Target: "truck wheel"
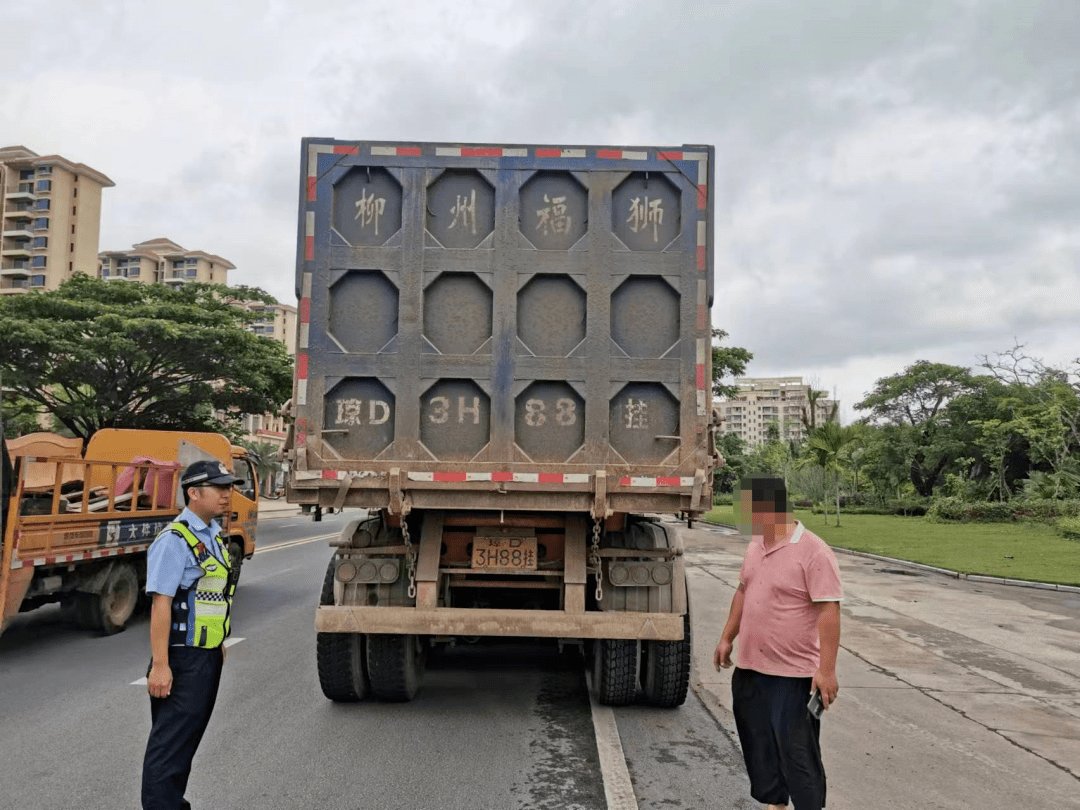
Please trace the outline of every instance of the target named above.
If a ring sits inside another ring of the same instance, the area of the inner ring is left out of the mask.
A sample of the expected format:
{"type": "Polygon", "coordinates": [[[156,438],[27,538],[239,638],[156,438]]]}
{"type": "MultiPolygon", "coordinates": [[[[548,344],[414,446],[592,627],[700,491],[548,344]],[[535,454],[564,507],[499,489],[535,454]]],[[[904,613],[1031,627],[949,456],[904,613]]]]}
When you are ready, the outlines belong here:
{"type": "Polygon", "coordinates": [[[366,648],[368,677],[373,694],[382,700],[401,702],[412,700],[420,690],[425,660],[421,636],[394,634],[390,635],[368,635],[366,648]]]}
{"type": "Polygon", "coordinates": [[[684,616],[684,638],[680,641],[647,641],[643,643],[642,686],[646,702],[657,707],[672,708],[682,705],[686,700],[690,674],[690,660],[691,648],[689,615],[684,616]]]}
{"type": "Polygon", "coordinates": [[[615,639],[599,639],[593,643],[593,684],[598,701],[604,705],[618,706],[631,704],[636,697],[638,674],[639,646],[637,640],[615,639]]]}
{"type": "Polygon", "coordinates": [[[97,631],[105,635],[111,635],[122,631],[135,609],[138,600],[139,590],[138,577],[134,567],[127,562],[114,564],[99,593],[78,592],[76,596],[75,609],[78,625],[83,628],[97,631]]]}
{"type": "MultiPolygon", "coordinates": [[[[334,702],[355,702],[364,698],[368,690],[368,683],[364,672],[363,649],[363,636],[358,634],[317,633],[316,644],[318,676],[323,695],[334,702]]],[[[325,575],[320,597],[320,605],[334,605],[334,565],[332,560],[325,575]]]]}

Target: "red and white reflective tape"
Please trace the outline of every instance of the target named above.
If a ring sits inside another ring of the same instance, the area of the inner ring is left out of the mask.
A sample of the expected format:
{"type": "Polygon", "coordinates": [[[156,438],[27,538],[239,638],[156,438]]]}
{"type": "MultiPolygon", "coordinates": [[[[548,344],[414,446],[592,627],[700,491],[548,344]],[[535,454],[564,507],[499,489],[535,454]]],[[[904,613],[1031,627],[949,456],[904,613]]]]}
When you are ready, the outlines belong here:
{"type": "Polygon", "coordinates": [[[409,472],[408,479],[419,482],[492,482],[558,484],[587,484],[590,478],[588,474],[531,473],[497,472],[480,473],[460,472],[409,472]]]}
{"type": "Polygon", "coordinates": [[[582,159],[587,157],[587,149],[573,148],[546,147],[544,148],[536,148],[535,155],[538,158],[567,158],[582,159]]]}
{"type": "MultiPolygon", "coordinates": [[[[454,482],[460,483],[479,482],[496,482],[532,484],[589,484],[592,475],[580,473],[558,473],[488,472],[432,471],[428,472],[408,472],[405,477],[409,480],[421,483],[454,482]]],[[[693,487],[694,477],[621,477],[617,486],[644,487],[693,487]]],[[[296,481],[329,480],[343,480],[350,477],[380,477],[386,474],[374,471],[309,470],[295,472],[296,481]]]]}
{"type": "Polygon", "coordinates": [[[487,146],[469,147],[461,146],[459,147],[436,147],[435,154],[439,157],[528,157],[528,148],[511,148],[495,146],[487,146]]]}
{"type": "Polygon", "coordinates": [[[359,147],[355,145],[349,145],[339,144],[335,145],[321,144],[311,144],[308,148],[307,173],[307,200],[311,202],[316,200],[316,188],[318,177],[318,158],[320,154],[359,155],[359,147]]]}
{"type": "Polygon", "coordinates": [[[354,471],[332,470],[309,470],[305,471],[297,471],[294,473],[296,480],[300,481],[317,480],[343,480],[347,478],[354,477],[364,478],[371,477],[378,477],[384,474],[373,471],[354,471]]]}
{"type": "Polygon", "coordinates": [[[695,478],[691,477],[624,477],[619,480],[618,486],[643,487],[693,487],[695,478]]]}
{"type": "Polygon", "coordinates": [[[707,367],[706,358],[707,347],[705,338],[699,338],[696,342],[696,379],[697,411],[697,416],[705,416],[707,413],[707,399],[708,383],[706,371],[707,367]]]}
{"type": "Polygon", "coordinates": [[[89,552],[61,555],[52,555],[38,558],[26,559],[13,559],[11,569],[19,569],[25,567],[35,567],[61,565],[86,560],[137,553],[148,550],[150,543],[118,547],[113,547],[89,552]]]}
{"type": "Polygon", "coordinates": [[[598,149],[596,154],[597,158],[603,159],[637,160],[641,161],[648,160],[648,151],[608,149],[598,149]]]}
{"type": "Polygon", "coordinates": [[[301,297],[299,303],[298,320],[299,324],[298,343],[297,348],[306,350],[309,346],[310,332],[310,308],[312,281],[312,272],[304,272],[302,278],[301,297]]]}
{"type": "Polygon", "coordinates": [[[421,156],[423,150],[418,146],[371,146],[371,156],[421,156]]]}
{"type": "Polygon", "coordinates": [[[305,214],[305,260],[310,261],[314,261],[315,217],[315,211],[307,211],[305,214]]]}

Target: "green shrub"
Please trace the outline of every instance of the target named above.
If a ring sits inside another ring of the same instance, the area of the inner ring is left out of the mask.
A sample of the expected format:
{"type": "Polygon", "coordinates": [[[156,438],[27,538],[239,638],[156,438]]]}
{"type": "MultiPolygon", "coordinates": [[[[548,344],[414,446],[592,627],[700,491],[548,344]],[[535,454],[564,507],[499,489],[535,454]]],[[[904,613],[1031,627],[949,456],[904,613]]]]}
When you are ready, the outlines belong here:
{"type": "Polygon", "coordinates": [[[1080,500],[1076,499],[1066,500],[1052,499],[1024,498],[1012,501],[1014,512],[1014,519],[1032,519],[1044,522],[1048,522],[1061,518],[1073,518],[1080,517],[1080,500]]]}
{"type": "MultiPolygon", "coordinates": [[[[927,514],[928,507],[925,503],[912,501],[896,501],[883,506],[842,506],[840,510],[841,515],[887,515],[920,516],[927,514]]],[[[823,514],[824,510],[822,504],[814,504],[812,508],[812,514],[823,514]]],[[[835,513],[835,502],[829,502],[827,512],[831,515],[835,513]]]]}
{"type": "Polygon", "coordinates": [[[1031,520],[1041,522],[1051,522],[1060,518],[1073,518],[1080,517],[1080,500],[1022,499],[1003,502],[988,501],[968,502],[958,497],[942,497],[934,500],[927,514],[928,519],[937,522],[959,521],[990,522],[1001,522],[1031,520]]]}
{"type": "Polygon", "coordinates": [[[722,493],[714,491],[713,498],[713,505],[733,505],[733,497],[732,493],[722,493]]]}
{"type": "Polygon", "coordinates": [[[1067,539],[1080,541],[1080,518],[1074,517],[1065,517],[1057,520],[1055,524],[1056,531],[1063,537],[1067,539]]]}

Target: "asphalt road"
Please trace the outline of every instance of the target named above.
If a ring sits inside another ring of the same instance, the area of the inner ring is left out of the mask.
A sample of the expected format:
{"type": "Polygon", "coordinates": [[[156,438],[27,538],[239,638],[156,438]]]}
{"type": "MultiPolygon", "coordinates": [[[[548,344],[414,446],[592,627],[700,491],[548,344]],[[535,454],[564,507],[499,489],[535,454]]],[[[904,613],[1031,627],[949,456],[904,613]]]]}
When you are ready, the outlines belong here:
{"type": "MultiPolygon", "coordinates": [[[[421,695],[410,704],[332,704],[321,695],[316,676],[313,619],[322,577],[331,552],[326,541],[351,515],[315,522],[299,517],[260,521],[258,554],[245,564],[233,617],[234,632],[215,714],[196,760],[187,795],[195,807],[219,810],[258,808],[511,810],[518,808],[602,810],[607,804],[581,655],[552,645],[505,641],[454,648],[430,658],[421,695]]],[[[18,617],[0,641],[0,808],[137,808],[141,757],[150,725],[146,687],[136,683],[145,673],[149,658],[147,617],[139,615],[116,637],[95,637],[66,624],[53,605],[18,617]]],[[[683,708],[671,711],[632,707],[614,713],[638,808],[751,808],[737,744],[693,693],[683,708]]]]}
{"type": "MultiPolygon", "coordinates": [[[[330,550],[328,539],[352,514],[313,523],[307,518],[279,516],[259,522],[260,551],[245,566],[234,614],[234,631],[218,706],[197,759],[188,794],[195,807],[222,810],[257,808],[504,810],[607,807],[598,751],[612,741],[593,718],[580,655],[551,645],[504,641],[455,648],[430,658],[423,691],[414,703],[336,705],[321,696],[315,670],[313,615],[330,550]]],[[[831,810],[959,808],[1080,807],[1080,595],[958,581],[861,558],[839,555],[845,586],[839,702],[825,714],[822,736],[831,810]]],[[[116,637],[95,637],[64,623],[54,606],[19,616],[0,641],[0,808],[137,808],[141,759],[149,724],[148,698],[141,684],[149,658],[147,618],[141,615],[116,637]]],[[[694,631],[694,693],[680,710],[621,708],[614,711],[622,757],[638,808],[757,808],[750,799],[730,713],[729,672],[714,672],[710,658],[731,597],[744,547],[742,539],[713,530],[685,530],[694,631]]]]}

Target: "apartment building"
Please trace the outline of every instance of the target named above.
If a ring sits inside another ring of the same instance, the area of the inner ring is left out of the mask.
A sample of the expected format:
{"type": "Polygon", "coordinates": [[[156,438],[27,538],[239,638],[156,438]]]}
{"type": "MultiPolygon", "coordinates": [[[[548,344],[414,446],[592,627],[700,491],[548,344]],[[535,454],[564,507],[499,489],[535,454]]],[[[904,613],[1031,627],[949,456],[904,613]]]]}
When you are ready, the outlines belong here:
{"type": "Polygon", "coordinates": [[[133,245],[130,250],[104,251],[97,254],[97,275],[104,280],[124,280],[142,283],[163,283],[176,286],[191,282],[200,282],[218,284],[228,284],[228,272],[236,266],[222,257],[199,250],[187,250],[167,238],[158,238],[133,245]]]}
{"type": "Polygon", "coordinates": [[[40,155],[23,146],[0,147],[0,226],[2,230],[0,249],[0,294],[17,294],[32,290],[53,290],[77,271],[94,276],[99,245],[102,190],[115,186],[114,182],[101,172],[58,155],[40,155]]]}
{"type": "MultiPolygon", "coordinates": [[[[736,433],[748,447],[755,447],[766,442],[769,424],[777,424],[780,438],[799,440],[805,435],[803,413],[810,420],[810,393],[813,387],[803,383],[802,377],[779,377],[775,378],[738,378],[734,381],[740,390],[736,398],[714,402],[722,418],[721,429],[722,433],[736,433]]],[[[814,403],[813,424],[820,424],[835,417],[838,404],[836,400],[821,398],[814,403]]]]}
{"type": "Polygon", "coordinates": [[[282,342],[291,356],[295,356],[296,344],[297,312],[296,307],[280,303],[268,304],[261,301],[240,302],[237,305],[260,317],[249,325],[248,330],[254,333],[271,337],[282,342]]]}

